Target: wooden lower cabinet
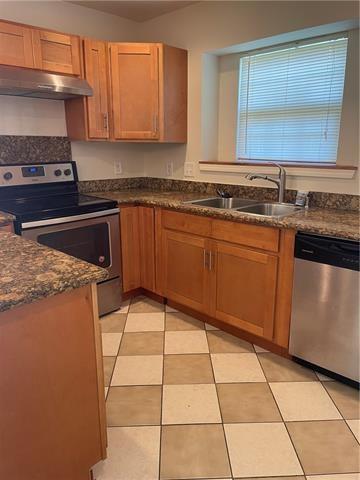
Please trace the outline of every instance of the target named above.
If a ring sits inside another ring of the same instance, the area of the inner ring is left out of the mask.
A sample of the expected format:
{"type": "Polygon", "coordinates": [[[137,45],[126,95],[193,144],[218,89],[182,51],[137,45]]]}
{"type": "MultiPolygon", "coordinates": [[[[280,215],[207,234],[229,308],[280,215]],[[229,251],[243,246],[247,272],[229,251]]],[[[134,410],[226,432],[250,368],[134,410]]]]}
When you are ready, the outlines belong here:
{"type": "Polygon", "coordinates": [[[241,331],[262,339],[285,350],[288,346],[291,306],[295,232],[291,230],[221,221],[205,217],[158,208],[129,206],[121,208],[122,251],[124,292],[141,287],[176,303],[177,307],[182,306],[207,317],[209,321],[217,320],[241,335],[241,331]],[[232,238],[227,242],[226,237],[232,238]]]}
{"type": "Polygon", "coordinates": [[[240,247],[236,245],[214,242],[211,248],[211,254],[214,259],[211,272],[213,278],[210,298],[211,306],[211,316],[254,334],[272,340],[275,314],[276,289],[278,262],[277,256],[240,247]]]}
{"type": "Polygon", "coordinates": [[[124,293],[134,290],[141,287],[151,291],[155,291],[155,243],[154,210],[152,207],[134,206],[129,206],[120,208],[120,222],[121,242],[122,264],[123,288],[124,293]]]}
{"type": "Polygon", "coordinates": [[[188,234],[167,230],[163,230],[162,235],[162,269],[163,295],[177,302],[203,313],[209,313],[209,301],[210,273],[207,267],[209,259],[209,254],[207,248],[208,239],[188,234]]]}
{"type": "Polygon", "coordinates": [[[251,225],[238,224],[229,221],[220,232],[219,221],[193,215],[185,214],[183,223],[179,212],[163,211],[160,224],[161,232],[161,244],[159,265],[162,289],[161,294],[178,305],[182,305],[216,320],[247,333],[264,339],[285,349],[288,345],[291,305],[293,262],[293,246],[294,232],[269,227],[266,245],[268,249],[260,249],[261,237],[267,227],[251,225]],[[226,232],[231,233],[231,242],[217,239],[226,226],[226,232]],[[203,235],[205,219],[210,223],[206,227],[206,235],[203,235]],[[254,247],[250,242],[254,238],[254,247]]]}
{"type": "Polygon", "coordinates": [[[90,480],[90,468],[106,457],[106,426],[101,336],[97,308],[97,297],[96,284],[45,298],[30,304],[23,305],[0,313],[0,363],[1,367],[0,384],[0,420],[1,430],[0,453],[0,479],[16,480],[90,480]]]}

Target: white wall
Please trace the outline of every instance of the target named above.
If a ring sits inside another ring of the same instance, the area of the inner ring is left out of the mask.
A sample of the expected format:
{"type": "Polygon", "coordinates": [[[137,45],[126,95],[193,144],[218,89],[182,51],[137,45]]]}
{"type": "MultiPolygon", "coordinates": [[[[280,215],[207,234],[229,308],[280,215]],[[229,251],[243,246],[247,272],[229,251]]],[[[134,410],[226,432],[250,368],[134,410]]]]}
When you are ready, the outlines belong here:
{"type": "MultiPolygon", "coordinates": [[[[198,161],[207,160],[211,153],[202,147],[204,120],[202,114],[202,95],[204,87],[202,80],[203,57],[204,53],[285,33],[326,24],[357,18],[357,2],[316,1],[242,2],[210,2],[204,1],[146,22],[140,32],[143,41],[163,41],[189,50],[189,63],[188,144],[186,148],[179,146],[164,149],[159,145],[145,150],[145,173],[150,176],[165,176],[165,166],[167,161],[174,160],[174,177],[183,178],[183,166],[185,161],[195,164],[195,180],[247,184],[243,174],[199,172],[198,161]]],[[[288,183],[289,188],[299,188],[313,190],[352,193],[358,193],[358,176],[349,180],[333,178],[290,177],[288,183]]],[[[225,144],[233,140],[229,130],[222,133],[225,144]]],[[[219,113],[224,116],[220,105],[219,113]]],[[[257,185],[268,186],[267,182],[257,185]]],[[[350,100],[356,103],[356,97],[350,100]]]]}
{"type": "MultiPolygon", "coordinates": [[[[48,2],[40,1],[12,1],[6,2],[0,1],[0,18],[13,21],[106,40],[123,41],[134,41],[137,36],[137,29],[139,24],[122,18],[64,2],[52,1],[48,2]]],[[[0,96],[0,135],[67,136],[63,101],[0,96]]],[[[114,167],[114,160],[120,159],[123,167],[123,177],[142,176],[144,172],[143,161],[143,152],[138,149],[136,145],[102,142],[72,142],[73,160],[77,161],[80,180],[115,178],[114,167]]]]}

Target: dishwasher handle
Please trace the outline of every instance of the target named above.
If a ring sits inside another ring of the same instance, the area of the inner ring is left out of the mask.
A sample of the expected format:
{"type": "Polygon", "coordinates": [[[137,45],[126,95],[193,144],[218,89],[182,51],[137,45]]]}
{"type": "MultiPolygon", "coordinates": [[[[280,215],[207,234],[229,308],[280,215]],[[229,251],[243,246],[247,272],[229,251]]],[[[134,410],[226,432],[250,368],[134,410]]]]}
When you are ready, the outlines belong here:
{"type": "Polygon", "coordinates": [[[359,243],[355,241],[342,240],[334,238],[317,236],[308,234],[299,233],[296,237],[295,248],[295,257],[301,259],[313,262],[321,263],[352,270],[359,271],[359,243]]]}

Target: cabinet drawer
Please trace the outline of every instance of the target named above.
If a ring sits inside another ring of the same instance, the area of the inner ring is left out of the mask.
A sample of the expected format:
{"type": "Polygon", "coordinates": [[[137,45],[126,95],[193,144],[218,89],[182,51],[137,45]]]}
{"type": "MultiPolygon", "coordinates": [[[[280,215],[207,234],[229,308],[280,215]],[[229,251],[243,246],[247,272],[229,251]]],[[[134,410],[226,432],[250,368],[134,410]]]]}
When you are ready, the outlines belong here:
{"type": "Polygon", "coordinates": [[[278,252],[279,248],[279,229],[275,228],[253,225],[242,223],[236,223],[228,221],[214,220],[212,226],[212,232],[211,237],[215,239],[252,247],[274,252],[278,252]]]}
{"type": "Polygon", "coordinates": [[[165,228],[208,237],[211,235],[211,219],[209,218],[179,212],[175,212],[164,210],[162,212],[162,227],[165,228]]]}

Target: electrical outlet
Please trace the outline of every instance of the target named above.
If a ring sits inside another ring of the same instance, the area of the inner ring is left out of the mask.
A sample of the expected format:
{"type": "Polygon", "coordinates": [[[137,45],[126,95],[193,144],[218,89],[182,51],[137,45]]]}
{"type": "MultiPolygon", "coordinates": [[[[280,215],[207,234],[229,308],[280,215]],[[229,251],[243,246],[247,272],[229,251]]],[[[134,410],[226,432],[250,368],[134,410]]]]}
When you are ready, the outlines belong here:
{"type": "Polygon", "coordinates": [[[123,172],[121,160],[114,160],[114,171],[115,175],[122,175],[123,172]]]}
{"type": "Polygon", "coordinates": [[[184,165],[184,176],[187,177],[193,177],[194,175],[194,164],[189,162],[186,162],[184,165]]]}
{"type": "Polygon", "coordinates": [[[171,177],[173,176],[173,163],[174,162],[170,161],[166,163],[166,176],[171,177]]]}

